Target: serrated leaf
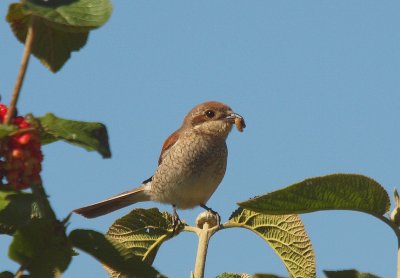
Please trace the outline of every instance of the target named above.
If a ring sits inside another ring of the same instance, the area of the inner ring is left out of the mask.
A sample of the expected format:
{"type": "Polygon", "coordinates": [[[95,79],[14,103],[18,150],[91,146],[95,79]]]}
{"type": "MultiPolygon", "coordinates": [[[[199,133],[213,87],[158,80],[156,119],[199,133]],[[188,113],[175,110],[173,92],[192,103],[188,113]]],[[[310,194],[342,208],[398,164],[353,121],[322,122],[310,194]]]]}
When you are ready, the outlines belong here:
{"type": "Polygon", "coordinates": [[[107,129],[106,126],[100,123],[92,122],[74,121],[60,118],[51,113],[47,113],[45,116],[34,119],[40,123],[40,135],[42,144],[45,144],[53,142],[57,140],[62,140],[81,147],[89,151],[96,151],[101,154],[103,158],[107,158],[111,157],[111,153],[109,145],[107,129]]]}
{"type": "Polygon", "coordinates": [[[137,256],[142,258],[142,260],[150,264],[152,264],[159,249],[162,243],[179,233],[179,231],[171,232],[173,231],[171,219],[172,219],[171,215],[166,212],[160,212],[157,208],[147,209],[142,209],[138,208],[133,210],[128,214],[116,220],[110,227],[107,233],[108,237],[124,246],[124,247],[137,256]]]}
{"type": "Polygon", "coordinates": [[[232,215],[226,227],[241,227],[251,230],[267,242],[271,246],[281,259],[286,267],[292,278],[309,278],[316,277],[315,258],[311,242],[306,232],[303,224],[300,218],[296,215],[268,215],[259,213],[240,208],[232,214],[232,215]]]}
{"type": "Polygon", "coordinates": [[[333,175],[311,178],[276,191],[243,202],[237,203],[242,207],[252,210],[269,214],[278,214],[305,213],[322,210],[353,210],[382,215],[388,211],[390,207],[390,202],[389,197],[385,189],[378,183],[369,177],[353,174],[333,174],[333,175]]]}
{"type": "Polygon", "coordinates": [[[58,277],[68,266],[71,260],[72,250],[68,240],[65,235],[64,227],[59,223],[45,219],[34,219],[27,225],[20,228],[15,232],[14,237],[9,249],[9,257],[20,264],[25,266],[30,273],[30,277],[35,278],[47,278],[58,277]]]}
{"type": "Polygon", "coordinates": [[[19,192],[15,191],[0,191],[0,233],[13,234],[17,228],[21,227],[30,221],[32,214],[32,207],[35,201],[35,200],[32,194],[19,192]]]}
{"type": "Polygon", "coordinates": [[[325,270],[323,271],[327,278],[379,278],[381,277],[368,273],[359,272],[356,270],[353,269],[349,270],[345,270],[333,271],[329,271],[325,270]]]}
{"type": "Polygon", "coordinates": [[[72,231],[69,237],[74,246],[91,255],[101,262],[104,265],[121,273],[123,277],[158,277],[158,272],[153,267],[146,263],[142,262],[141,258],[136,256],[123,246],[102,234],[91,230],[79,230],[81,229],[72,231]]]}
{"type": "Polygon", "coordinates": [[[8,136],[12,133],[16,131],[17,130],[19,129],[16,126],[12,125],[8,125],[0,124],[0,139],[4,138],[8,136]]]}

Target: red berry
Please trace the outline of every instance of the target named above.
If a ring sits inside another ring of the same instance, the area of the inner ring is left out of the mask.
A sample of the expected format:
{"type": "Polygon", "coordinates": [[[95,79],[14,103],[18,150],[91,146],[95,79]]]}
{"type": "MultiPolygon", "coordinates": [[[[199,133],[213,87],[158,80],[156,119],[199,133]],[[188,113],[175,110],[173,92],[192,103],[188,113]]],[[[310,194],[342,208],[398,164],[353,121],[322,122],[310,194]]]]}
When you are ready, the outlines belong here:
{"type": "Polygon", "coordinates": [[[25,121],[23,117],[19,116],[18,116],[14,118],[12,122],[13,124],[18,126],[20,124],[25,121]]]}
{"type": "Polygon", "coordinates": [[[11,153],[11,155],[13,158],[17,158],[18,159],[22,158],[24,154],[22,150],[20,149],[13,149],[11,153]]]}
{"type": "MultiPolygon", "coordinates": [[[[44,159],[41,151],[40,138],[38,132],[35,130],[29,130],[0,140],[0,189],[2,188],[18,190],[25,189],[31,186],[31,185],[41,183],[40,173],[41,169],[41,161],[44,159]]],[[[31,125],[24,117],[18,116],[12,120],[12,124],[16,126],[19,130],[31,127],[31,125]]],[[[0,121],[3,121],[8,109],[4,104],[0,104],[0,121]]]]}
{"type": "Polygon", "coordinates": [[[0,104],[0,118],[2,122],[4,118],[7,113],[8,109],[7,108],[4,104],[0,104]]]}
{"type": "Polygon", "coordinates": [[[28,122],[24,121],[20,123],[19,122],[18,127],[21,129],[27,128],[31,126],[28,122]]]}
{"type": "Polygon", "coordinates": [[[26,134],[19,135],[19,137],[17,137],[17,142],[22,145],[28,144],[32,137],[33,136],[29,133],[24,133],[26,134]]]}

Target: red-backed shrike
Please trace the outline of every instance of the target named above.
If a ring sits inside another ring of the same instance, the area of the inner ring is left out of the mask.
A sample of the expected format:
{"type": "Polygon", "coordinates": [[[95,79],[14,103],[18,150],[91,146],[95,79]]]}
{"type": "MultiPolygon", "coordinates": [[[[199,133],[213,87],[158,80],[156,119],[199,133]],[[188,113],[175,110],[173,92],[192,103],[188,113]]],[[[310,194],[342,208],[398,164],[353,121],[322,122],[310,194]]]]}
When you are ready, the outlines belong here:
{"type": "Polygon", "coordinates": [[[245,126],[244,119],[238,114],[234,113],[230,107],[220,102],[210,101],[196,106],[187,114],[180,128],[169,136],[162,146],[162,150],[158,162],[158,166],[153,176],[146,180],[138,187],[97,203],[74,210],[74,212],[89,218],[97,217],[138,202],[149,201],[172,204],[174,210],[173,219],[174,226],[179,220],[176,209],[187,209],[200,206],[216,215],[219,223],[220,218],[218,214],[205,205],[222,180],[225,174],[228,154],[226,139],[235,123],[240,132],[245,126]]]}

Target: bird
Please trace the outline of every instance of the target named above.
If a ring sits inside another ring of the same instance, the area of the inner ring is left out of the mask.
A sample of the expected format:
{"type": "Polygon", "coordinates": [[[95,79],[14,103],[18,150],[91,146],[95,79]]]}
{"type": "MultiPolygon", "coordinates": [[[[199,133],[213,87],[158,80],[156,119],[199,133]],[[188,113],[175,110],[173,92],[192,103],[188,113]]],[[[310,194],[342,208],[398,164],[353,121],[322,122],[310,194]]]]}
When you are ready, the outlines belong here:
{"type": "Polygon", "coordinates": [[[215,101],[207,101],[196,106],[186,115],[181,126],[166,139],[162,146],[161,153],[158,160],[158,166],[152,176],[144,181],[138,187],[93,204],[76,209],[72,212],[88,218],[98,217],[138,202],[153,201],[172,205],[173,209],[172,222],[174,229],[180,221],[177,209],[189,209],[199,206],[210,212],[216,216],[219,226],[221,219],[218,213],[206,205],[222,180],[226,172],[228,152],[226,140],[234,124],[240,132],[246,125],[243,117],[236,113],[226,104],[215,101]]]}

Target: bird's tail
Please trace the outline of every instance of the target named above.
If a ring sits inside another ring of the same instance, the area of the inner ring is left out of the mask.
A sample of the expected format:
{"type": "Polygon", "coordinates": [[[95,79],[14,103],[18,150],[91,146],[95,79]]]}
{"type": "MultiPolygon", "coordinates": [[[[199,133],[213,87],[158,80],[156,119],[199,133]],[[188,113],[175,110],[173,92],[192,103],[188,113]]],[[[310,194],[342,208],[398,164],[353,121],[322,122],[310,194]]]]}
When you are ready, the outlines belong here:
{"type": "Polygon", "coordinates": [[[81,215],[87,218],[93,218],[107,214],[119,209],[130,205],[139,202],[145,201],[149,201],[150,198],[145,189],[145,184],[139,187],[132,190],[128,191],[122,193],[105,200],[80,208],[74,210],[73,212],[81,215]]]}

